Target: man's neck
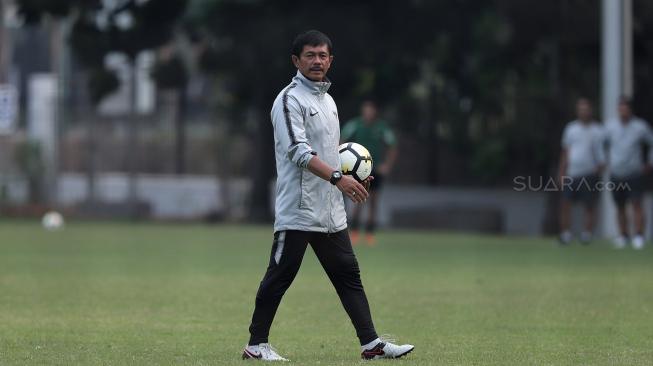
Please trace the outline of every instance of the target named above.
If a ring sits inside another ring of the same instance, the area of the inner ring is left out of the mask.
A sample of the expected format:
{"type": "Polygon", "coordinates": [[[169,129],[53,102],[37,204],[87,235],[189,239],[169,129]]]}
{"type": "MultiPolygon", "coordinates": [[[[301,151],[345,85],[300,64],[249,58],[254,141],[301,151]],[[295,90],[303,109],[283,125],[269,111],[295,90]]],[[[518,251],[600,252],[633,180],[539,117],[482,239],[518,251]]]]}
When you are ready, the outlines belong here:
{"type": "Polygon", "coordinates": [[[311,78],[304,74],[300,71],[300,72],[304,78],[305,78],[310,81],[315,82],[323,82],[324,80],[324,78],[319,80],[316,80],[311,78]]]}

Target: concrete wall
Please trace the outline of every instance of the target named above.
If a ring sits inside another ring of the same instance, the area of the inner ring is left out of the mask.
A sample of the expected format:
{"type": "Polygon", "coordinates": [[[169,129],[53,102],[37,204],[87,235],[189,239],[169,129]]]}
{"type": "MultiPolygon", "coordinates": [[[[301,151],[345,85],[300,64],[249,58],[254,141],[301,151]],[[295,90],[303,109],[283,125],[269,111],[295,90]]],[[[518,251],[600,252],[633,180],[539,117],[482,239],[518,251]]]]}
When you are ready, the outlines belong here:
{"type": "MultiPolygon", "coordinates": [[[[466,224],[473,225],[474,214],[478,222],[478,212],[499,213],[503,233],[521,235],[542,235],[547,207],[547,195],[556,193],[546,192],[520,192],[507,189],[471,189],[440,187],[387,185],[381,193],[378,219],[380,227],[393,227],[392,216],[399,211],[405,212],[427,210],[444,212],[453,211],[465,221],[465,212],[469,212],[469,223],[455,225],[454,229],[462,227],[466,224]]],[[[223,186],[212,176],[139,175],[138,193],[141,200],[148,203],[153,217],[161,219],[198,219],[215,212],[221,212],[225,207],[224,197],[228,197],[233,216],[237,218],[245,216],[249,201],[249,191],[252,183],[245,179],[239,179],[231,181],[229,194],[222,192],[223,186]]],[[[99,200],[108,203],[123,203],[127,195],[127,176],[121,173],[106,173],[98,175],[97,194],[99,200]]],[[[66,173],[59,178],[58,195],[61,206],[71,206],[81,202],[86,198],[87,190],[85,175],[66,173]]],[[[25,183],[16,179],[9,181],[8,191],[10,200],[17,203],[26,201],[27,193],[25,183]]],[[[574,216],[574,226],[578,231],[582,213],[576,208],[574,216]]],[[[653,200],[648,194],[645,200],[646,207],[650,208],[653,200]]],[[[273,183],[270,190],[274,192],[273,183]]]]}
{"type": "MultiPolygon", "coordinates": [[[[138,175],[138,194],[139,200],[147,203],[150,207],[151,213],[154,218],[165,219],[199,219],[210,213],[221,212],[225,207],[225,202],[223,198],[222,185],[214,176],[203,176],[144,175],[138,175]]],[[[96,201],[112,204],[119,204],[125,202],[128,194],[128,186],[127,175],[122,173],[103,173],[98,175],[96,185],[96,201]]],[[[62,206],[73,206],[84,201],[89,193],[85,175],[81,174],[66,173],[59,176],[58,185],[58,204],[62,206]]],[[[233,209],[233,215],[237,217],[244,217],[248,194],[251,185],[248,180],[239,179],[231,181],[229,195],[229,203],[233,209]]],[[[27,185],[22,181],[13,179],[8,185],[9,201],[16,203],[25,202],[27,198],[27,185]]]]}
{"type": "Polygon", "coordinates": [[[378,217],[380,225],[391,226],[391,218],[394,210],[398,210],[430,208],[436,210],[449,210],[454,209],[458,211],[485,209],[499,212],[502,216],[504,232],[509,234],[532,235],[541,235],[545,214],[546,194],[534,192],[518,192],[510,190],[496,189],[470,189],[439,187],[411,186],[409,187],[388,185],[381,193],[378,217]]]}

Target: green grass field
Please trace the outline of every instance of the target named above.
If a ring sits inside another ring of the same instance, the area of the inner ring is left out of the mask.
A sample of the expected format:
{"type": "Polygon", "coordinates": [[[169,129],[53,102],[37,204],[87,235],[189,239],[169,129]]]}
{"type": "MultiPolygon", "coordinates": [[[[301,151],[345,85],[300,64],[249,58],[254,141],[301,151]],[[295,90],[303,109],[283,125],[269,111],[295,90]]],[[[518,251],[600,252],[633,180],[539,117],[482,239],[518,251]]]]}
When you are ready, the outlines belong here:
{"type": "MultiPolygon", "coordinates": [[[[247,340],[254,295],[268,260],[272,227],[141,224],[71,223],[63,232],[44,232],[36,223],[26,222],[0,222],[0,365],[242,365],[241,350],[247,340]]],[[[549,239],[512,238],[420,232],[381,232],[377,248],[360,247],[356,249],[377,329],[417,346],[407,358],[391,362],[405,365],[653,365],[653,249],[614,251],[606,243],[560,248],[549,239]]],[[[297,279],[286,295],[272,329],[271,342],[296,365],[361,365],[355,332],[310,248],[297,279]]]]}

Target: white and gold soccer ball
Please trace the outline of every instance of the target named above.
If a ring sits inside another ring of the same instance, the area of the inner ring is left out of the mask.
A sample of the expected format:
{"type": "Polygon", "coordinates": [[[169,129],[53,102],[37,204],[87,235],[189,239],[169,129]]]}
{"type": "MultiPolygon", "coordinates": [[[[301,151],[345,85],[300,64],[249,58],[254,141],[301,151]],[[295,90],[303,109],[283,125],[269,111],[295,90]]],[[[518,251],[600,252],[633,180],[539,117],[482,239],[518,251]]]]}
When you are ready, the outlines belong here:
{"type": "Polygon", "coordinates": [[[59,213],[55,211],[49,211],[43,216],[41,221],[43,228],[49,231],[61,230],[64,226],[64,220],[63,216],[59,213]]]}
{"type": "Polygon", "coordinates": [[[339,154],[341,166],[341,170],[343,174],[350,175],[354,177],[357,181],[361,182],[368,178],[372,171],[373,161],[370,153],[365,147],[357,143],[347,142],[339,146],[339,154]]]}

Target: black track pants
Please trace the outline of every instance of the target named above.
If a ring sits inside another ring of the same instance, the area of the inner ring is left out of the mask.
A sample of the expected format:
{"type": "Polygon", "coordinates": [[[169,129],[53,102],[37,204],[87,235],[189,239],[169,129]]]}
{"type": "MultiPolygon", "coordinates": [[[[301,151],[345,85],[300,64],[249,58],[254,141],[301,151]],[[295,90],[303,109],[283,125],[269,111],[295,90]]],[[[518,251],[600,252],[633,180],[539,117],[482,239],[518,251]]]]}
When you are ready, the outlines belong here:
{"type": "Polygon", "coordinates": [[[254,345],[268,342],[269,331],[282,297],[293,281],[300,267],[308,243],[310,243],[322,266],[326,272],[355,328],[361,345],[366,344],[378,338],[372,321],[368,303],[360,277],[360,273],[357,261],[350,242],[348,231],[346,230],[330,234],[313,232],[293,231],[282,231],[274,233],[274,239],[268,268],[260,284],[256,297],[255,308],[249,329],[250,335],[249,345],[254,345]]]}

